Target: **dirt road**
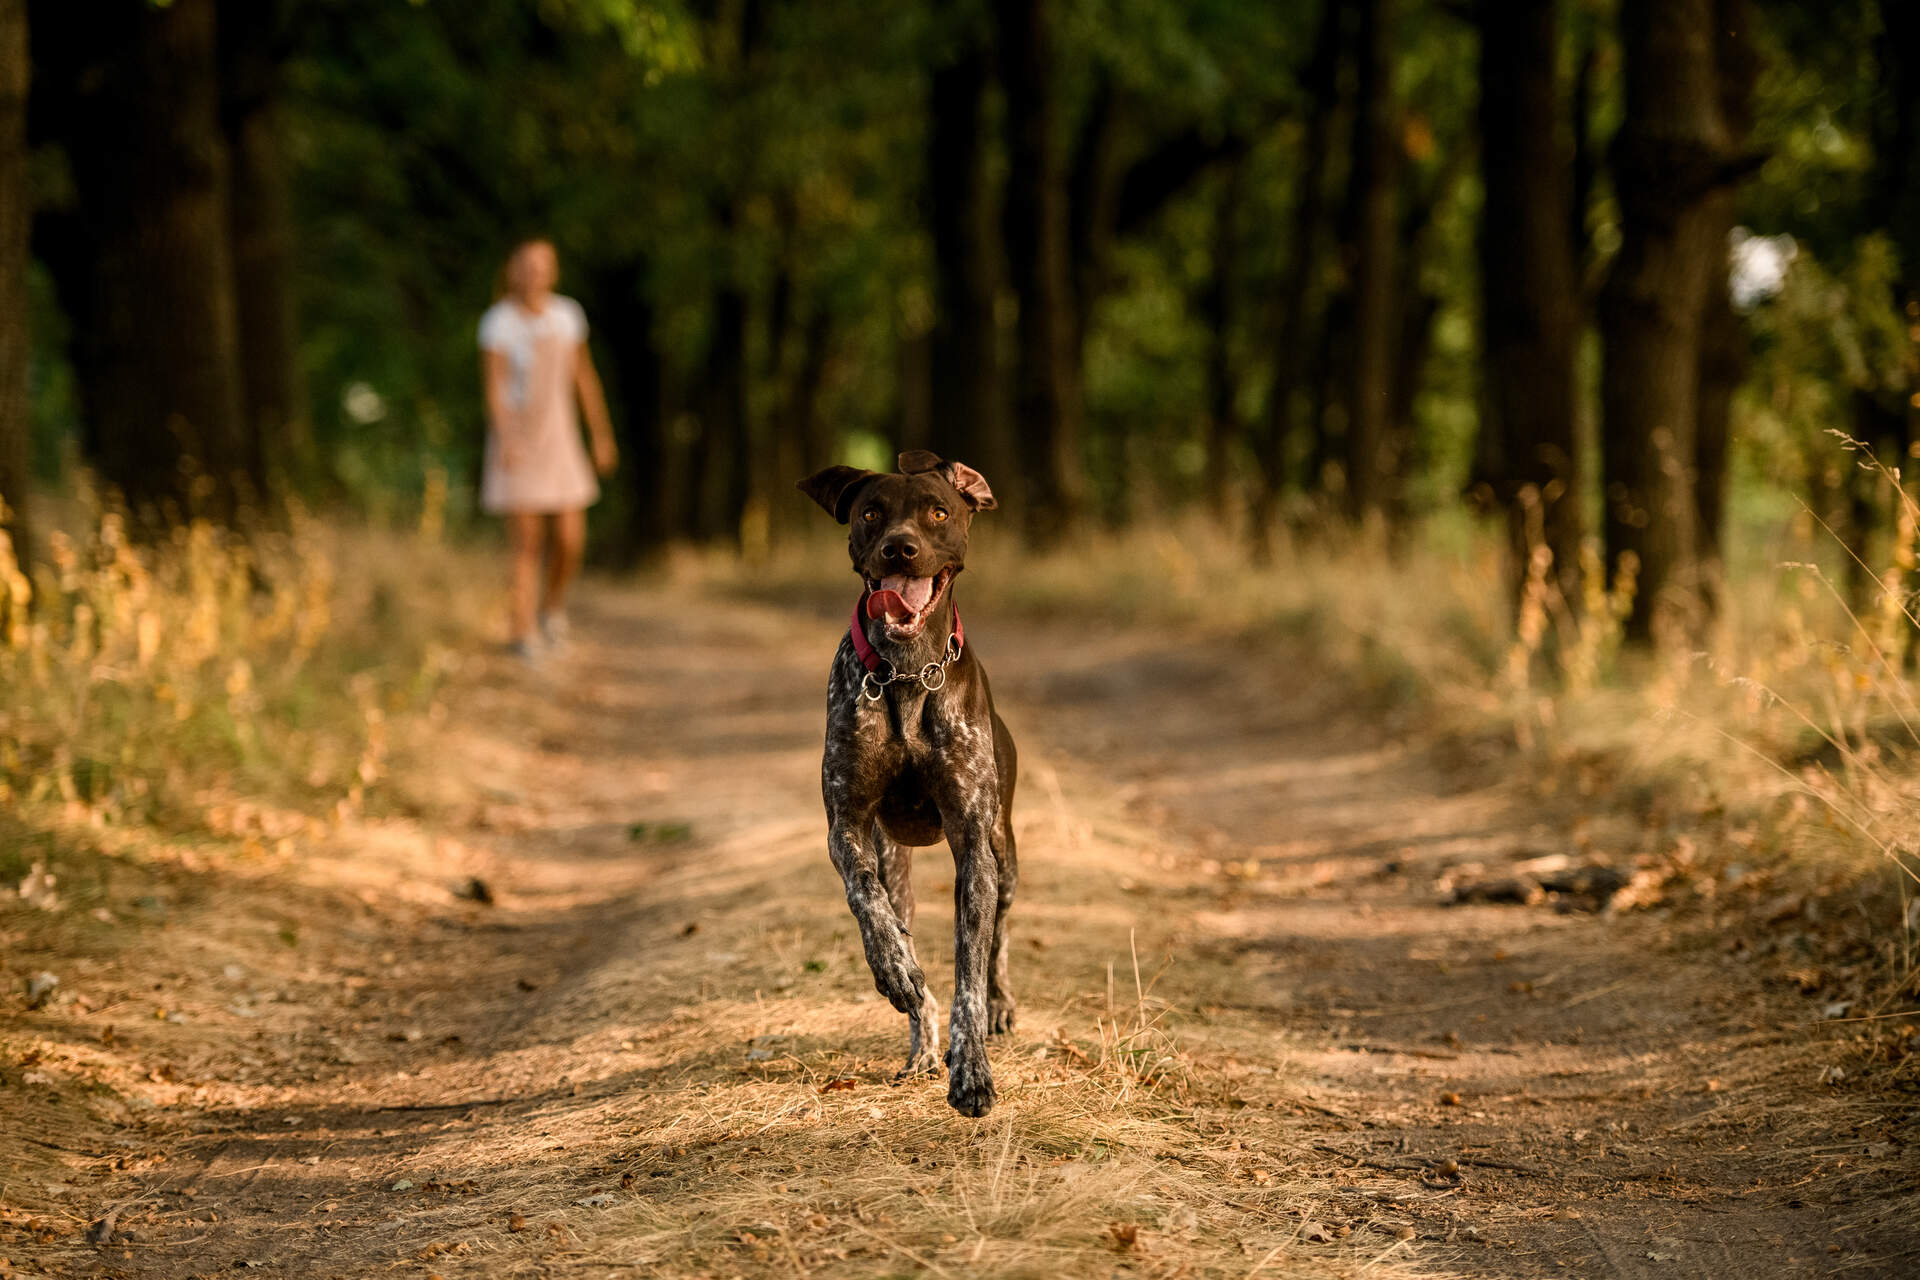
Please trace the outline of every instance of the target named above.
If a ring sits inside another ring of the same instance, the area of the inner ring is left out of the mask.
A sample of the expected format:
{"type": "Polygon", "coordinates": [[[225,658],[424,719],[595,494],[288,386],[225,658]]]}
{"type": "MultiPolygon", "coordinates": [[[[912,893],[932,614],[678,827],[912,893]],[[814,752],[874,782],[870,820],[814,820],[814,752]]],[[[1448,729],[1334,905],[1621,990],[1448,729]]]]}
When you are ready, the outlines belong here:
{"type": "MultiPolygon", "coordinates": [[[[1647,828],[1608,812],[1603,779],[1524,780],[1384,721],[1281,641],[1041,624],[970,609],[967,622],[1022,751],[1015,975],[1021,1026],[992,1052],[1002,1103],[978,1123],[949,1112],[942,1083],[888,1084],[904,1053],[905,1025],[874,993],[824,849],[817,781],[824,675],[840,613],[674,591],[599,590],[580,611],[572,652],[532,676],[489,658],[451,690],[426,769],[393,781],[416,816],[351,824],[328,843],[227,876],[166,873],[167,917],[124,962],[94,961],[99,1000],[21,1015],[49,1049],[37,1069],[68,1117],[1,1189],[0,1254],[19,1275],[300,1275],[1035,1276],[1914,1274],[1920,1267],[1915,1122],[1898,1107],[1827,1084],[1809,1007],[1709,940],[1684,941],[1658,911],[1613,916],[1524,905],[1440,906],[1445,878],[1585,849],[1630,854],[1647,828]]],[[[949,862],[922,856],[920,953],[943,1000],[950,987],[949,862]]]]}

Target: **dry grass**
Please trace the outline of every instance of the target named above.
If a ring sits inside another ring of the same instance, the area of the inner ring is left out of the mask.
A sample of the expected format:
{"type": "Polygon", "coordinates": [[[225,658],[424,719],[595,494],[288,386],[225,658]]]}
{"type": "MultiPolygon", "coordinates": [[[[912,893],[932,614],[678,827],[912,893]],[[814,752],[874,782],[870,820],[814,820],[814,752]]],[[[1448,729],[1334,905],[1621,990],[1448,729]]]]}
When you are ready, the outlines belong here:
{"type": "MultiPolygon", "coordinates": [[[[242,1033],[213,995],[167,1038],[191,1083],[141,1083],[146,1057],[79,1039],[8,1044],[99,1089],[227,1108],[256,1139],[206,1178],[241,1177],[261,1205],[256,1251],[337,1200],[339,1233],[299,1247],[420,1273],[729,1276],[1138,1276],[1393,1275],[1446,1267],[1457,1202],[1361,1197],[1354,1167],[1328,1168],[1308,1128],[1328,1120],[1268,1033],[1210,1011],[1227,970],[1137,903],[1190,890],[1191,863],[1096,820],[1124,808],[1109,784],[1029,758],[1025,818],[1046,832],[1043,881],[1025,893],[1022,919],[1049,947],[1022,958],[1022,1029],[994,1059],[1003,1104],[985,1124],[954,1117],[936,1084],[884,1087],[901,1050],[899,1022],[874,1001],[813,829],[787,791],[753,804],[702,753],[657,760],[638,729],[617,747],[663,778],[600,783],[608,812],[555,813],[523,849],[488,818],[465,734],[442,732],[438,682],[484,635],[495,563],[414,533],[341,532],[309,521],[241,544],[191,529],[162,549],[130,547],[107,518],[68,557],[2,655],[17,823],[60,836],[61,920],[91,906],[86,857],[152,860],[163,845],[218,844],[210,918],[170,927],[172,945],[240,959],[305,1003],[271,1034],[350,1026],[402,1071],[290,1056],[272,1083],[212,1065],[242,1033]],[[703,815],[681,864],[634,895],[636,916],[592,925],[593,952],[535,1012],[498,1013],[497,1040],[456,1008],[477,973],[497,985],[535,959],[527,933],[448,943],[454,871],[525,885],[514,928],[546,927],[534,888],[542,874],[604,888],[605,868],[633,861],[623,822],[643,793],[703,815]],[[407,801],[450,769],[458,806],[482,819],[451,841],[407,820],[407,801]],[[298,884],[312,932],[296,946],[225,922],[260,910],[298,884]],[[445,1110],[363,1126],[325,1118],[489,1094],[515,1099],[488,1119],[445,1110]],[[398,957],[366,986],[328,993],[343,966],[359,974],[367,936],[389,939],[398,957]],[[614,842],[563,874],[575,831],[614,842]],[[426,1025],[419,1047],[393,1047],[387,1027],[426,1025]],[[709,842],[703,825],[724,811],[743,824],[709,842]],[[441,1031],[464,1033],[467,1048],[433,1050],[441,1031]]],[[[997,613],[1068,614],[1096,640],[1133,627],[1310,651],[1396,717],[1433,720],[1538,762],[1541,780],[1600,778],[1586,803],[1662,811],[1647,839],[1669,843],[1711,829],[1728,848],[1695,859],[1688,880],[1722,885],[1727,855],[1750,862],[1740,893],[1784,894],[1790,866],[1835,883],[1909,856],[1898,808],[1911,783],[1903,745],[1884,730],[1911,696],[1889,631],[1846,645],[1847,612],[1804,571],[1743,577],[1710,653],[1624,659],[1609,621],[1556,638],[1551,607],[1516,627],[1499,596],[1495,545],[1457,525],[1432,528],[1395,562],[1366,545],[1302,541],[1256,572],[1216,530],[1197,524],[1138,530],[1034,558],[985,535],[964,595],[997,613]],[[1548,683],[1532,651],[1552,645],[1579,656],[1574,680],[1548,683]]],[[[717,632],[658,685],[690,708],[707,707],[738,771],[804,779],[813,762],[759,757],[733,673],[752,654],[757,677],[809,685],[851,595],[840,551],[824,536],[756,564],[685,554],[668,575],[782,604],[765,625],[786,636],[795,598],[816,601],[821,633],[800,646],[717,632]]],[[[1724,1079],[1728,1105],[1701,1125],[1739,1125],[1747,1108],[1775,1107],[1782,1054],[1764,1046],[1724,1079]]],[[[519,732],[533,742],[581,732],[580,710],[519,732]]],[[[937,923],[923,943],[932,985],[948,983],[937,923]]],[[[1834,1056],[1810,1039],[1787,1056],[1802,1075],[1834,1056]]],[[[526,777],[553,777],[546,749],[523,745],[526,777]]],[[[1,926],[56,918],[9,902],[1,926]]],[[[1863,1024],[1862,1059],[1879,1052],[1876,1024],[1863,1024]]],[[[1889,1070],[1913,1070],[1913,1055],[1886,1050],[1889,1070]]]]}
{"type": "MultiPolygon", "coordinates": [[[[103,828],[145,828],[278,840],[301,824],[292,816],[263,824],[235,811],[279,807],[303,818],[341,819],[361,811],[388,772],[389,718],[422,707],[472,633],[481,601],[470,557],[442,548],[430,529],[416,536],[334,527],[294,509],[286,525],[234,536],[198,521],[154,546],[134,541],[122,513],[82,508],[71,531],[55,529],[47,537],[48,562],[29,582],[0,535],[0,798],[19,819],[103,828]]],[[[17,869],[0,853],[0,879],[17,869]]]]}

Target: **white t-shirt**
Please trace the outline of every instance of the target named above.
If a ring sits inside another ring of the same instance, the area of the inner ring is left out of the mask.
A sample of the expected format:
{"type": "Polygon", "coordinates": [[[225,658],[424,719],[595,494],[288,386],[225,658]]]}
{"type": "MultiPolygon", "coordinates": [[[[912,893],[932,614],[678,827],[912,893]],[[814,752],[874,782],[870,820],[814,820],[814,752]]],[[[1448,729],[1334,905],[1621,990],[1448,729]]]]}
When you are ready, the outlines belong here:
{"type": "Polygon", "coordinates": [[[551,385],[549,379],[533,375],[548,371],[535,369],[536,360],[543,364],[549,354],[562,357],[553,373],[566,375],[558,379],[570,394],[573,357],[578,347],[589,336],[585,313],[574,299],[553,293],[542,311],[533,314],[508,297],[495,303],[484,313],[479,328],[479,346],[484,350],[506,354],[511,372],[508,398],[513,408],[526,409],[530,390],[540,384],[551,385]]]}

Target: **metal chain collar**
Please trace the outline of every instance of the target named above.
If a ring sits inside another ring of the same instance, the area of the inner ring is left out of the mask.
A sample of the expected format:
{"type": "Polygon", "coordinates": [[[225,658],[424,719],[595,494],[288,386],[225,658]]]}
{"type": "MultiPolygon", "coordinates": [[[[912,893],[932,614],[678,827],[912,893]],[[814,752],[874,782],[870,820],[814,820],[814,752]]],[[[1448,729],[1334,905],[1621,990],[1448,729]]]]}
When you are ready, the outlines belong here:
{"type": "Polygon", "coordinates": [[[884,676],[870,670],[865,673],[861,685],[861,693],[870,701],[877,702],[881,700],[885,687],[894,683],[916,678],[926,692],[936,692],[946,684],[946,669],[961,658],[961,647],[958,635],[950,635],[945,653],[940,660],[929,662],[916,672],[900,672],[887,660],[888,673],[884,676]]]}

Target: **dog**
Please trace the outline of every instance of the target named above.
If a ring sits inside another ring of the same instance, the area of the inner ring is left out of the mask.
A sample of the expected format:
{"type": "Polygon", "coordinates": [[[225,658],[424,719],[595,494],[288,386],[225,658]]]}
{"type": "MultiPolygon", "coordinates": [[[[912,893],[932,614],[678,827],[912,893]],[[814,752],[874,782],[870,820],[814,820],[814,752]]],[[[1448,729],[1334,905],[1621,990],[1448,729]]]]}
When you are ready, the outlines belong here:
{"type": "Polygon", "coordinates": [[[849,529],[849,556],[864,588],[831,666],[822,777],[830,856],[842,879],[877,990],[909,1019],[908,1058],[897,1079],[939,1074],[938,1009],[916,957],[911,933],[916,905],[910,878],[913,849],[947,839],[955,861],[955,985],[945,1060],[950,1106],[970,1117],[984,1116],[997,1100],[985,1046],[987,1036],[1012,1029],[1017,1008],[1008,980],[1008,915],[1018,880],[1011,816],[1018,763],[1012,738],[995,709],[985,671],[965,635],[951,590],[964,567],[972,517],[998,505],[985,478],[972,467],[917,449],[898,455],[898,475],[833,465],[800,481],[798,487],[849,529]]]}

